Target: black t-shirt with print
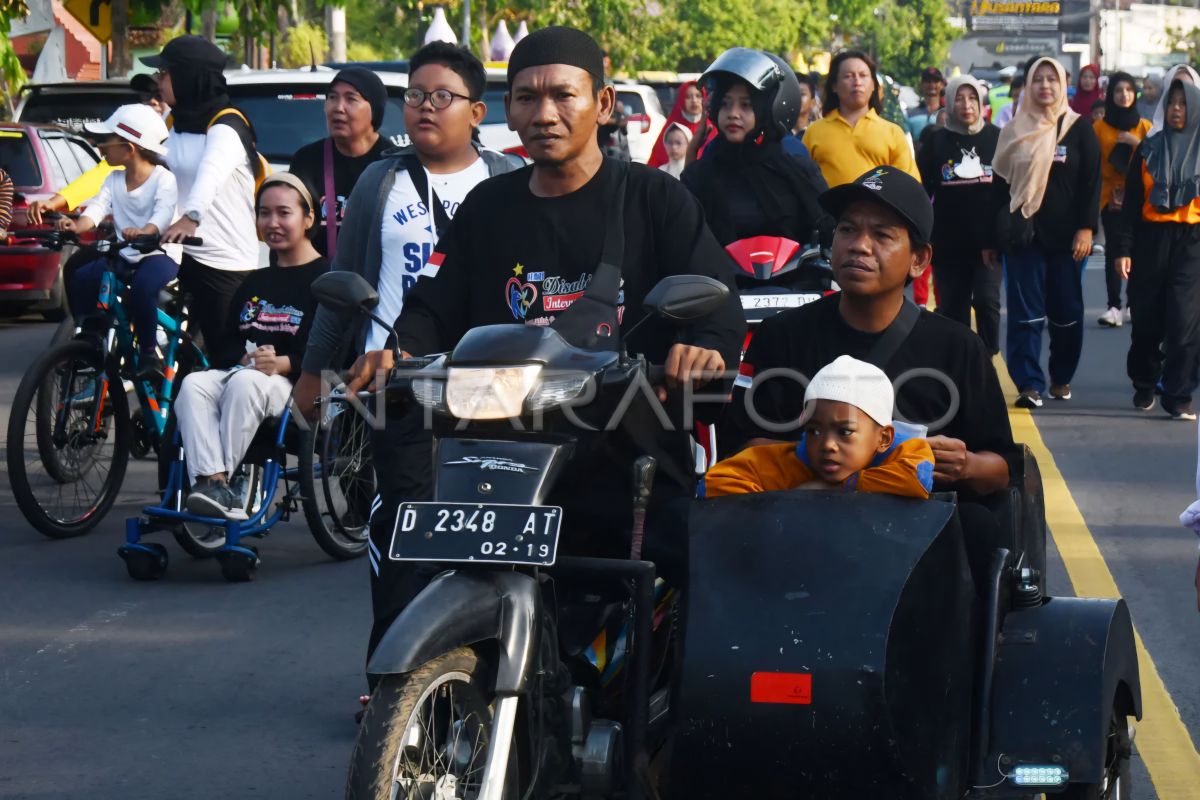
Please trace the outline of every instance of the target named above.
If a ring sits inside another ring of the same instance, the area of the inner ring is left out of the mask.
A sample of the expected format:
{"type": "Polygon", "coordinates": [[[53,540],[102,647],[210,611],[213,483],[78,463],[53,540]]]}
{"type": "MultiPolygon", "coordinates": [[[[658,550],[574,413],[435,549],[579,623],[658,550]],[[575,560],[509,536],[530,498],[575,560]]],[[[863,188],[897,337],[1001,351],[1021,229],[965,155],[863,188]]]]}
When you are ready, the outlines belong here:
{"type": "MultiPolygon", "coordinates": [[[[930,427],[929,435],[942,435],[962,440],[971,452],[990,451],[1005,457],[1012,466],[1020,456],[1013,440],[1007,409],[992,361],[979,337],[968,328],[949,319],[923,310],[909,335],[889,361],[884,371],[898,388],[895,418],[930,427]]],[[[754,335],[745,356],[731,401],[718,428],[723,449],[737,450],[753,437],[798,441],[802,432],[796,423],[802,414],[804,392],[809,378],[841,354],[864,360],[882,333],[861,332],[848,325],[838,309],[840,296],[832,295],[808,305],[776,314],[764,321],[754,335]],[[762,378],[768,370],[787,369],[797,374],[762,378]],[[792,423],[791,430],[770,430],[763,424],[792,423]],[[748,389],[753,385],[753,417],[747,405],[748,389]]]]}
{"type": "Polygon", "coordinates": [[[985,249],[997,249],[992,163],[1001,129],[986,123],[979,132],[973,135],[960,134],[946,128],[933,130],[927,143],[921,148],[917,159],[924,187],[933,199],[935,218],[932,240],[936,261],[940,251],[977,253],[985,249]]]}
{"type": "MultiPolygon", "coordinates": [[[[396,325],[401,347],[414,355],[449,351],[470,327],[492,324],[549,324],[585,292],[601,257],[611,201],[607,195],[617,163],[606,159],[596,176],[575,192],[559,197],[536,197],[529,188],[532,166],[488,179],[471,190],[428,263],[438,265],[436,276],[421,277],[408,295],[396,325]]],[[[737,363],[746,325],[734,285],[733,265],[706,226],[699,203],[684,186],[664,172],[633,163],[628,168],[624,218],[625,247],[622,261],[621,330],[626,331],[644,317],[643,299],[660,278],[674,274],[699,274],[719,279],[731,288],[727,304],[707,319],[678,330],[659,320],[648,320],[628,342],[629,351],[644,354],[652,364],[663,364],[670,346],[679,341],[719,351],[728,366],[737,363]]],[[[685,468],[686,432],[666,434],[651,426],[630,437],[629,445],[685,468]]],[[[593,467],[586,477],[587,490],[622,492],[629,482],[628,450],[593,467]]],[[[716,414],[720,408],[710,404],[697,407],[697,415],[716,414]]],[[[675,483],[693,485],[691,477],[673,471],[675,483]]],[[[669,471],[660,465],[660,483],[669,471]]]]}
{"type": "MultiPolygon", "coordinates": [[[[328,256],[325,221],[325,190],[324,149],[326,140],[322,139],[304,146],[293,155],[288,171],[301,177],[308,185],[319,208],[316,212],[318,222],[312,234],[313,244],[322,255],[328,256]]],[[[351,157],[342,154],[334,146],[333,155],[334,188],[337,196],[335,210],[339,227],[344,215],[345,202],[366,167],[382,158],[385,151],[394,146],[387,138],[380,136],[373,147],[361,156],[351,157]]]]}
{"type": "Polygon", "coordinates": [[[231,338],[227,352],[214,355],[211,361],[214,367],[223,368],[235,365],[245,354],[245,341],[251,341],[259,346],[272,345],[278,355],[290,357],[292,368],[289,379],[295,382],[317,305],[310,288],[313,281],[329,269],[328,260],[322,257],[306,264],[288,267],[274,265],[250,272],[234,296],[231,305],[230,329],[236,332],[231,338]]]}

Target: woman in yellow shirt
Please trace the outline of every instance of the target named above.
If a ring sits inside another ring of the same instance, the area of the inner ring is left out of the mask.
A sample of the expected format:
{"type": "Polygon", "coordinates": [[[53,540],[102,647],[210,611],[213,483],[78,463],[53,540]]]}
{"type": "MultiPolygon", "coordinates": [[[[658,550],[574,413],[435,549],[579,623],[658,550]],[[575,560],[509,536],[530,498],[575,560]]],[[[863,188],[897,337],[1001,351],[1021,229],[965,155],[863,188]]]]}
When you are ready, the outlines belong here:
{"type": "Polygon", "coordinates": [[[882,166],[893,166],[920,180],[910,142],[900,127],[882,118],[875,66],[866,54],[858,51],[842,51],[832,60],[823,101],[824,117],[810,125],[804,135],[803,142],[818,165],[830,188],[851,182],[870,170],[882,166]]]}
{"type": "Polygon", "coordinates": [[[1151,126],[1150,120],[1142,118],[1135,106],[1137,95],[1135,79],[1127,73],[1117,72],[1109,78],[1103,118],[1094,122],[1093,126],[1100,144],[1102,185],[1100,204],[1102,225],[1109,245],[1105,252],[1105,267],[1108,302],[1106,312],[1098,319],[1100,326],[1117,328],[1130,319],[1128,307],[1122,313],[1121,294],[1122,279],[1116,268],[1116,255],[1111,243],[1115,235],[1125,190],[1125,175],[1134,153],[1151,126]]]}

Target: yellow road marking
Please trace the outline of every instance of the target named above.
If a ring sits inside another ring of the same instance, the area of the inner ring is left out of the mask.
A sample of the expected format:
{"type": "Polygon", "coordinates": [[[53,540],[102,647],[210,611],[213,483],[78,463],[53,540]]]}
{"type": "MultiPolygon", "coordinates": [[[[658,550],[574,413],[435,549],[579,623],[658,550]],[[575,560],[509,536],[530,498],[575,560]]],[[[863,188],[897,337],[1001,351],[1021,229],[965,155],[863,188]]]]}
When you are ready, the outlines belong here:
{"type": "MultiPolygon", "coordinates": [[[[1076,594],[1082,597],[1115,598],[1120,596],[1116,583],[1049,449],[1044,442],[1030,411],[1011,407],[1017,393],[1001,357],[997,356],[994,363],[1009,404],[1014,439],[1029,446],[1037,459],[1043,481],[1047,523],[1076,594]]],[[[1200,800],[1200,756],[1161,677],[1140,636],[1135,630],[1143,706],[1143,720],[1137,724],[1136,747],[1147,768],[1159,800],[1200,800]]]]}

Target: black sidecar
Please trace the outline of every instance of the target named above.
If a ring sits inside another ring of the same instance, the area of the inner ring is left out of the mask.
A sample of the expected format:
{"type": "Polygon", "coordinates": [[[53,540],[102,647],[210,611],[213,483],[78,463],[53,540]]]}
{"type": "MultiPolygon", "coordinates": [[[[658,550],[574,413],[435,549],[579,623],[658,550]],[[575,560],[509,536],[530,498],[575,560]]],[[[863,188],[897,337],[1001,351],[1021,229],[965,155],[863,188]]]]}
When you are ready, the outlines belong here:
{"type": "Polygon", "coordinates": [[[675,742],[663,796],[674,798],[890,798],[1028,797],[1043,794],[1083,798],[1128,797],[1129,722],[1142,712],[1132,623],[1124,601],[1046,597],[1040,582],[1045,569],[1044,518],[1036,462],[1027,454],[1025,473],[989,509],[1001,523],[998,542],[963,529],[954,495],[919,501],[876,495],[793,491],[700,500],[691,520],[691,584],[686,595],[686,629],[675,742]]]}

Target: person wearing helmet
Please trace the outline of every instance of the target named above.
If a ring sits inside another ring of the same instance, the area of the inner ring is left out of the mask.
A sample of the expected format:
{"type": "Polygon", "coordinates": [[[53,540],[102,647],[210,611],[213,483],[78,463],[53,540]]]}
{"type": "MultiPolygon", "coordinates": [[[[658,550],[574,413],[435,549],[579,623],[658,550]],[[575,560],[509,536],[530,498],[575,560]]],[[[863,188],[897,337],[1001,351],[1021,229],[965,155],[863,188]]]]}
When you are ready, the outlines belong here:
{"type": "Polygon", "coordinates": [[[784,151],[780,141],[791,132],[799,113],[801,98],[794,72],[777,56],[741,47],[728,50],[716,59],[702,78],[711,99],[708,118],[719,131],[701,159],[686,167],[681,179],[702,204],[708,224],[721,245],[758,235],[785,236],[801,243],[828,242],[832,220],[821,208],[817,199],[822,190],[804,170],[800,159],[784,151]]]}

